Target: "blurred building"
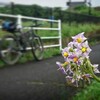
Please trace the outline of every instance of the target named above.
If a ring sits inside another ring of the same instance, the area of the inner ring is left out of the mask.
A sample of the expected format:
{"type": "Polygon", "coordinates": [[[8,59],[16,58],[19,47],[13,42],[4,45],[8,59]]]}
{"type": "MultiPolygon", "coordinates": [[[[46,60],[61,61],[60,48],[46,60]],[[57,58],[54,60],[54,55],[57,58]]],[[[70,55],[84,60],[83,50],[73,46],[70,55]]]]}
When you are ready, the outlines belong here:
{"type": "Polygon", "coordinates": [[[78,6],[83,5],[81,6],[86,5],[87,0],[79,1],[74,1],[70,0],[66,3],[69,8],[72,9],[78,6]]]}
{"type": "Polygon", "coordinates": [[[9,3],[1,2],[0,3],[0,7],[10,6],[9,5],[9,3]]]}

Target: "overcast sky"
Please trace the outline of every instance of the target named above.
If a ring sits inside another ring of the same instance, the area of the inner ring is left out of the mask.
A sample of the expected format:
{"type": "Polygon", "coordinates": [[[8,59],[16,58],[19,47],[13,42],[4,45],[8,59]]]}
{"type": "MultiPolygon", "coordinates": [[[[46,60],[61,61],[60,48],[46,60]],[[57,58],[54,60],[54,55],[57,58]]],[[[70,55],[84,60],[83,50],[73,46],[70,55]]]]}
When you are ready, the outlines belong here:
{"type": "MultiPolygon", "coordinates": [[[[70,1],[68,0],[0,0],[0,2],[11,2],[12,1],[17,4],[37,4],[41,6],[55,7],[61,7],[66,8],[66,2],[70,1]]],[[[100,0],[91,0],[92,1],[92,5],[93,7],[96,6],[100,6],[100,0]]],[[[83,0],[71,0],[74,1],[85,1],[83,0]]],[[[90,0],[88,0],[86,0],[88,1],[90,0]]]]}

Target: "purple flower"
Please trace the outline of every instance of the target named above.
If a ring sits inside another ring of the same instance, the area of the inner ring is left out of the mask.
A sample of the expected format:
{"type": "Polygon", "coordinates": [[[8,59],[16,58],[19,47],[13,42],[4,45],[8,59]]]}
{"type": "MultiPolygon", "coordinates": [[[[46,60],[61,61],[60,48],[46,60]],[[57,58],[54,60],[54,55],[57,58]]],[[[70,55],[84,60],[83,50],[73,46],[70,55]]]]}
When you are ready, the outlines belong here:
{"type": "Polygon", "coordinates": [[[83,42],[87,39],[84,35],[84,32],[81,33],[77,35],[72,37],[73,41],[78,43],[82,43],[83,42]]]}
{"type": "Polygon", "coordinates": [[[83,80],[89,81],[88,82],[90,85],[90,78],[93,77],[89,74],[86,74],[82,75],[83,80]]]}
{"type": "Polygon", "coordinates": [[[65,59],[66,58],[69,56],[69,48],[67,46],[66,48],[62,49],[62,55],[65,59]]]}
{"type": "Polygon", "coordinates": [[[85,74],[81,76],[84,78],[90,78],[92,76],[89,74],[85,74]]]}
{"type": "Polygon", "coordinates": [[[98,64],[93,64],[93,69],[95,73],[100,73],[100,71],[98,69],[98,64]]]}
{"type": "Polygon", "coordinates": [[[60,70],[63,74],[67,74],[65,69],[60,62],[56,62],[56,63],[58,66],[59,67],[58,70],[60,70]]]}
{"type": "Polygon", "coordinates": [[[69,83],[74,83],[75,79],[74,80],[72,76],[66,76],[66,81],[69,83]]]}
{"type": "Polygon", "coordinates": [[[77,51],[78,49],[78,51],[81,55],[82,56],[88,58],[89,57],[89,53],[92,51],[89,46],[87,41],[86,41],[82,43],[78,46],[77,51]]]}
{"type": "Polygon", "coordinates": [[[73,48],[74,48],[74,42],[69,42],[68,45],[68,47],[73,48]]]}
{"type": "Polygon", "coordinates": [[[74,53],[68,57],[69,61],[74,63],[78,65],[81,65],[83,63],[83,59],[80,59],[80,53],[78,52],[76,52],[74,53]]]}
{"type": "MultiPolygon", "coordinates": [[[[88,44],[88,41],[85,40],[88,38],[84,37],[84,32],[81,33],[77,35],[72,37],[73,41],[67,44],[69,45],[63,49],[62,50],[62,56],[63,56],[65,61],[64,63],[56,62],[56,64],[57,64],[59,68],[57,69],[60,70],[64,75],[65,73],[66,77],[67,83],[72,84],[78,87],[78,82],[82,79],[89,82],[90,84],[90,78],[93,77],[93,72],[90,72],[89,68],[88,70],[89,66],[95,73],[100,73],[100,71],[98,69],[98,65],[96,64],[92,65],[90,62],[89,58],[89,54],[91,51],[91,49],[88,44]]],[[[94,78],[98,80],[100,80],[96,78],[96,77],[94,78]]]]}

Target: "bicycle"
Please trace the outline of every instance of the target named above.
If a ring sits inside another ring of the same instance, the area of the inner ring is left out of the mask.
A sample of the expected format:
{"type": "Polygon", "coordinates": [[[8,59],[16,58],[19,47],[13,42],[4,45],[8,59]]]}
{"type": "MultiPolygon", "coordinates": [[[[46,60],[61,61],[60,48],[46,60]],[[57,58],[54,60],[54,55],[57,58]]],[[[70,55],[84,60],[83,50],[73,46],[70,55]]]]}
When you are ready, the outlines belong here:
{"type": "MultiPolygon", "coordinates": [[[[6,27],[6,31],[10,32],[11,33],[10,35],[6,35],[2,38],[0,44],[1,42],[0,47],[0,54],[1,58],[6,64],[10,64],[11,65],[16,63],[22,55],[24,53],[28,50],[26,49],[29,48],[29,46],[36,61],[37,60],[41,60],[43,57],[43,43],[40,37],[41,36],[36,35],[34,28],[35,27],[37,26],[29,26],[31,27],[27,32],[23,32],[20,30],[16,29],[16,26],[18,26],[14,24],[10,24],[10,28],[8,30],[6,27]],[[18,36],[17,33],[20,33],[18,36]]],[[[5,29],[4,27],[3,29],[5,29]]]]}

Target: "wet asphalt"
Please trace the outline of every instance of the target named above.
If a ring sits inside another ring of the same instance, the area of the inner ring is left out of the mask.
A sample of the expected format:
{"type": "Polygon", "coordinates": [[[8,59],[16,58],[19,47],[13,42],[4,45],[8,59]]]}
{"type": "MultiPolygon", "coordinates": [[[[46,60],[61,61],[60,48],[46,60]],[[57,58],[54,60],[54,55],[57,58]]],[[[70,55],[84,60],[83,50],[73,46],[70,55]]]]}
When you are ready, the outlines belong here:
{"type": "MultiPolygon", "coordinates": [[[[43,60],[38,62],[30,62],[23,64],[18,64],[11,66],[7,66],[4,68],[0,69],[0,100],[71,100],[73,96],[74,95],[75,95],[78,90],[78,89],[74,87],[70,87],[65,85],[65,76],[58,71],[57,68],[56,61],[63,61],[63,60],[62,56],[58,55],[60,56],[53,57],[46,59],[43,60]]],[[[100,66],[100,44],[97,45],[92,47],[92,51],[90,54],[90,58],[92,63],[99,64],[100,66]]],[[[99,69],[100,71],[100,67],[99,65],[99,69]]]]}

